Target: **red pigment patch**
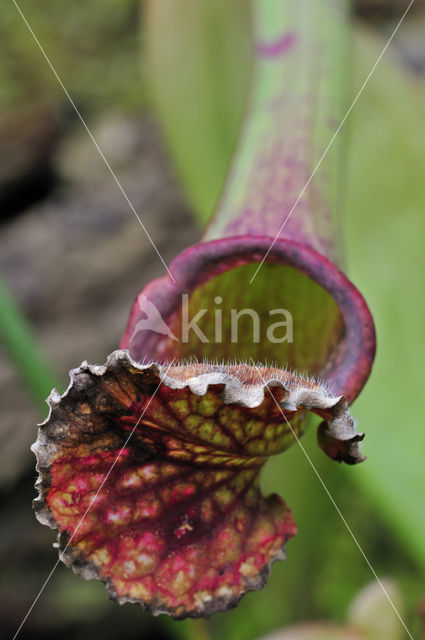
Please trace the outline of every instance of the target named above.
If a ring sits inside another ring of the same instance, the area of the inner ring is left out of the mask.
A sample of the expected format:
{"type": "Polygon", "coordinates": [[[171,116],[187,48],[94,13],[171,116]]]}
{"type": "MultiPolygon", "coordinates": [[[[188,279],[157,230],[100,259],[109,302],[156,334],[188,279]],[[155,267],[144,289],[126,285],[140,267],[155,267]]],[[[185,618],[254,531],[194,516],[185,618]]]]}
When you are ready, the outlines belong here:
{"type": "MultiPolygon", "coordinates": [[[[176,617],[207,615],[234,606],[245,592],[264,586],[272,561],[284,558],[284,544],[297,531],[290,512],[279,496],[262,497],[259,487],[259,471],[269,455],[280,452],[295,440],[276,400],[284,405],[291,393],[283,385],[283,378],[289,388],[297,379],[277,370],[261,369],[261,376],[273,381],[273,390],[264,390],[258,372],[249,367],[214,368],[203,365],[167,368],[156,366],[140,367],[130,361],[126,352],[115,352],[105,368],[84,366],[72,373],[72,384],[62,398],[51,397],[51,415],[42,427],[34,449],[38,457],[40,497],[34,502],[39,519],[60,531],[59,542],[64,562],[86,577],[98,577],[106,582],[109,593],[120,602],[132,601],[141,603],[155,613],[166,612],[176,617]],[[160,370],[166,375],[161,384],[160,370]]],[[[283,412],[299,434],[301,407],[291,407],[283,412]]],[[[318,385],[305,381],[306,389],[315,394],[318,385]]]]}
{"type": "Polygon", "coordinates": [[[296,42],[296,35],[292,32],[283,34],[273,42],[258,42],[255,47],[255,50],[258,56],[262,58],[277,58],[286,53],[293,48],[296,42]]]}

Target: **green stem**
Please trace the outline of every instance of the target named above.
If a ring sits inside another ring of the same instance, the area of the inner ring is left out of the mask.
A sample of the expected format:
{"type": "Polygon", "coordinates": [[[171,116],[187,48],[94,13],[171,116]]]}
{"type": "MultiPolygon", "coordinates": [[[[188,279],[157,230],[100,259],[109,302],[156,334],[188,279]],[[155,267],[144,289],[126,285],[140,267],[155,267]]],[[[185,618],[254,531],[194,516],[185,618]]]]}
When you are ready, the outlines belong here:
{"type": "Polygon", "coordinates": [[[163,616],[163,624],[167,631],[177,640],[210,640],[211,636],[208,621],[204,619],[188,619],[181,621],[175,621],[163,616]]]}
{"type": "Polygon", "coordinates": [[[188,640],[210,640],[210,637],[208,621],[206,619],[198,618],[200,619],[193,620],[188,635],[188,640]]]}
{"type": "Polygon", "coordinates": [[[341,170],[340,149],[343,136],[338,133],[329,147],[330,142],[342,121],[345,111],[349,23],[348,0],[331,1],[299,0],[295,2],[268,0],[252,0],[254,65],[250,96],[239,141],[220,203],[203,239],[208,240],[233,235],[253,234],[275,236],[287,220],[280,236],[307,244],[334,261],[340,262],[340,241],[338,229],[340,204],[341,170]]]}

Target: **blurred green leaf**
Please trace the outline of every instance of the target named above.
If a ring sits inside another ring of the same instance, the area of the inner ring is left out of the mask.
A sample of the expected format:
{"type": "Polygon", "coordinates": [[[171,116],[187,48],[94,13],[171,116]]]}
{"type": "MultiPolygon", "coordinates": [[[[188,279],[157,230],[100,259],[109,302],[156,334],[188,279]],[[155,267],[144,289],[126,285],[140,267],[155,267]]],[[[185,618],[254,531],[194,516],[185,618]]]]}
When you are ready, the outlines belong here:
{"type": "MultiPolygon", "coordinates": [[[[138,61],[139,33],[138,24],[139,0],[82,0],[77,3],[55,3],[48,0],[17,0],[18,5],[74,100],[80,108],[101,111],[115,108],[121,110],[140,111],[144,96],[140,81],[140,65],[138,61]]],[[[0,24],[0,105],[9,108],[35,100],[53,105],[62,105],[65,101],[63,93],[14,4],[10,0],[2,5],[2,20],[0,24]]]]}
{"type": "Polygon", "coordinates": [[[41,348],[34,333],[3,279],[0,278],[0,337],[5,346],[25,385],[39,404],[45,408],[45,400],[54,386],[58,386],[56,377],[42,353],[41,348]]]}
{"type": "MultiPolygon", "coordinates": [[[[363,451],[369,458],[356,475],[368,500],[372,500],[377,512],[385,517],[389,527],[398,534],[418,566],[425,570],[425,513],[423,497],[425,483],[423,409],[422,405],[423,391],[425,297],[423,291],[425,256],[423,241],[425,234],[425,183],[423,174],[425,163],[425,127],[423,96],[417,91],[413,80],[396,71],[389,51],[380,64],[353,111],[349,152],[346,235],[350,276],[369,302],[376,321],[378,341],[377,359],[370,379],[353,410],[367,434],[363,451]]],[[[355,88],[361,85],[382,49],[384,42],[362,30],[356,41],[355,88]]]]}
{"type": "Polygon", "coordinates": [[[246,97],[251,68],[250,3],[245,0],[159,0],[145,0],[146,35],[145,40],[148,66],[154,100],[169,149],[184,189],[201,222],[206,222],[211,214],[221,190],[236,139],[246,97]]]}

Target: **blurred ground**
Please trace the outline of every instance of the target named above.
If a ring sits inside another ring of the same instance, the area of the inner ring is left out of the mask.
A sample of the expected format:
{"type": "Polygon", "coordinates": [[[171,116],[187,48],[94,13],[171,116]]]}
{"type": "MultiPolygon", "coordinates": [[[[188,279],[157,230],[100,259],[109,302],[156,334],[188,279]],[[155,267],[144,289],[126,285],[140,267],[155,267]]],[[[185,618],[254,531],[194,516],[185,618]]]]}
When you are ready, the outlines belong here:
{"type": "MultiPolygon", "coordinates": [[[[2,140],[0,151],[0,269],[31,323],[50,362],[65,385],[68,371],[84,359],[101,364],[118,343],[133,299],[143,285],[164,271],[151,245],[88,136],[68,104],[13,7],[7,10],[6,23],[12,37],[2,37],[1,49],[9,60],[0,77],[0,133],[2,140]]],[[[49,55],[91,127],[94,135],[167,263],[180,251],[197,240],[199,232],[189,212],[162,147],[158,131],[146,107],[139,65],[137,2],[124,2],[125,11],[119,12],[120,3],[108,0],[109,11],[103,11],[100,29],[97,25],[98,13],[85,2],[80,15],[73,18],[61,34],[51,35],[58,17],[52,14],[52,24],[35,20],[50,46],[49,55]],[[99,39],[74,38],[83,25],[104,35],[99,39]]],[[[52,534],[46,527],[36,526],[29,506],[33,497],[34,463],[29,447],[35,438],[35,422],[45,419],[26,392],[5,352],[0,350],[0,392],[2,411],[0,426],[0,478],[2,513],[0,536],[0,559],[3,575],[0,598],[4,606],[0,626],[11,634],[36,593],[56,554],[51,550],[52,534]]],[[[97,596],[104,587],[95,583],[83,583],[61,566],[57,571],[54,588],[51,584],[20,637],[92,637],[98,620],[102,619],[102,637],[140,637],[140,632],[166,637],[157,622],[129,605],[124,610],[97,596]]],[[[418,83],[425,83],[425,50],[423,44],[425,12],[416,11],[405,21],[392,47],[408,73],[416,74],[418,83]]],[[[384,34],[408,4],[401,1],[358,0],[359,12],[384,34]]],[[[51,3],[39,3],[50,9],[51,3]]]]}

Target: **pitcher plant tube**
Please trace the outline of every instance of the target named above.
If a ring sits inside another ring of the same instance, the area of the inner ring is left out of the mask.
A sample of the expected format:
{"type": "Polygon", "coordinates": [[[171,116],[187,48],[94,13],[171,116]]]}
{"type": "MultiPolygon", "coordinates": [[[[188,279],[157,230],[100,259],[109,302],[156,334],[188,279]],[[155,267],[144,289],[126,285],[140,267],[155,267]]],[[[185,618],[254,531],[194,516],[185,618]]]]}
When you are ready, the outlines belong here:
{"type": "Polygon", "coordinates": [[[102,367],[84,364],[71,372],[71,384],[61,397],[54,390],[49,398],[50,415],[40,427],[34,449],[38,462],[36,513],[40,521],[58,530],[61,559],[84,577],[104,580],[109,594],[119,602],[138,602],[156,614],[165,612],[176,618],[205,616],[233,607],[245,592],[264,586],[273,560],[285,558],[285,544],[297,531],[289,508],[278,495],[262,496],[259,482],[260,472],[268,457],[282,452],[303,434],[307,413],[320,415],[319,444],[331,458],[351,464],[361,462],[360,439],[348,407],[362,389],[371,370],[375,346],[373,321],[364,299],[342,272],[339,226],[340,142],[338,137],[323,162],[317,165],[344,113],[344,81],[348,22],[346,1],[256,2],[252,4],[254,66],[250,93],[239,141],[219,204],[199,243],[185,250],[170,264],[170,273],[146,285],[135,300],[120,346],[102,367]],[[275,323],[277,314],[286,320],[275,323]]]}

